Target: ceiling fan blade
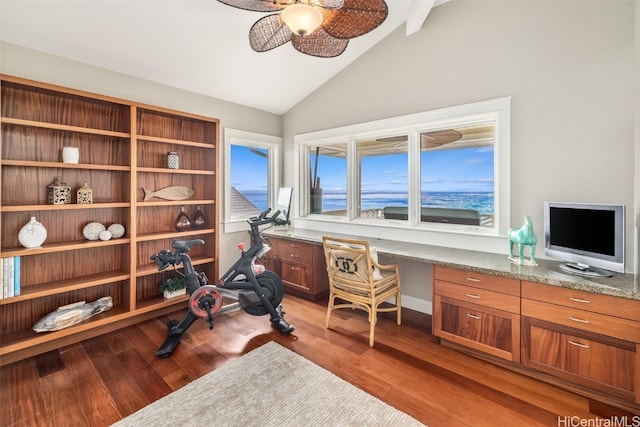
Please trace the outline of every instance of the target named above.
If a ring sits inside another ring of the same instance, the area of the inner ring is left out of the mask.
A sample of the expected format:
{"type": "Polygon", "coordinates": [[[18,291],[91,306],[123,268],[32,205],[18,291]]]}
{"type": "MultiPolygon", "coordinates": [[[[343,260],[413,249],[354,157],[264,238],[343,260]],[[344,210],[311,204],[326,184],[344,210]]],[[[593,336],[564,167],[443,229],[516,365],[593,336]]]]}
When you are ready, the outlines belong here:
{"type": "Polygon", "coordinates": [[[281,21],[279,14],[272,14],[258,20],[251,28],[249,32],[249,38],[251,47],[258,52],[264,52],[280,46],[291,40],[292,34],[291,30],[281,21]]]}
{"type": "Polygon", "coordinates": [[[367,33],[374,29],[383,23],[388,14],[388,6],[384,0],[344,0],[344,4],[342,8],[337,10],[323,10],[322,12],[324,17],[322,27],[330,35],[335,38],[346,39],[357,37],[367,33]]]}
{"type": "Polygon", "coordinates": [[[294,48],[300,52],[313,56],[327,58],[337,56],[344,52],[348,44],[348,39],[338,39],[331,36],[320,27],[311,34],[304,36],[292,35],[292,44],[294,48]]]}
{"type": "Polygon", "coordinates": [[[217,0],[226,5],[227,5],[241,9],[260,12],[271,12],[281,10],[289,5],[294,3],[294,0],[276,0],[278,1],[270,0],[217,0]]]}
{"type": "Polygon", "coordinates": [[[322,8],[331,10],[334,9],[338,9],[342,8],[344,4],[344,0],[309,0],[309,4],[313,6],[322,7],[322,8]]]}

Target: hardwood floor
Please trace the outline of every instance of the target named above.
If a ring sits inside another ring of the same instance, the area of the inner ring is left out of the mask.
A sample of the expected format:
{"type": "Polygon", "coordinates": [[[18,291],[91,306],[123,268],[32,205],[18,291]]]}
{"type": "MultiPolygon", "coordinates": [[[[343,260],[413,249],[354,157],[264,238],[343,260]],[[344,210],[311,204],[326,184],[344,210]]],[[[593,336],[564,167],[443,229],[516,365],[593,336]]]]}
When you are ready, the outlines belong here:
{"type": "MultiPolygon", "coordinates": [[[[155,319],[3,367],[0,371],[0,426],[107,426],[266,342],[274,340],[431,427],[446,426],[555,426],[594,425],[596,416],[618,420],[625,416],[628,425],[639,425],[640,419],[627,412],[599,403],[466,355],[441,345],[430,333],[429,317],[403,310],[403,326],[396,326],[392,316],[384,316],[377,325],[375,348],[367,346],[368,326],[363,312],[342,309],[333,315],[331,329],[324,329],[325,302],[314,303],[287,295],[283,304],[287,320],[297,328],[294,336],[285,337],[272,330],[266,317],[255,317],[242,312],[217,317],[214,330],[209,330],[206,322],[198,321],[188,330],[179,346],[168,359],[156,358],[154,354],[165,337],[167,317],[155,319]]],[[[210,399],[214,407],[219,396],[202,396],[210,399]]],[[[183,312],[177,312],[170,318],[180,318],[183,312]]],[[[204,425],[216,425],[214,417],[204,425]]]]}

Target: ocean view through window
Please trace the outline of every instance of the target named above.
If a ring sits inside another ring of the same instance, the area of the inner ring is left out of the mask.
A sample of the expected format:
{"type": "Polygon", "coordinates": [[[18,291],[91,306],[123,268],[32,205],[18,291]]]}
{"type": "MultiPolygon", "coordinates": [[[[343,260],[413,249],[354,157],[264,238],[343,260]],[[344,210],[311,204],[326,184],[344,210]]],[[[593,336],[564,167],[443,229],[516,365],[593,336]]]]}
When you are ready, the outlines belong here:
{"type": "Polygon", "coordinates": [[[230,129],[225,129],[225,231],[240,231],[246,228],[246,219],[256,216],[262,211],[270,207],[275,207],[277,194],[279,187],[279,152],[282,142],[281,138],[272,136],[230,129]]]}
{"type": "MultiPolygon", "coordinates": [[[[422,206],[435,207],[448,207],[477,210],[483,214],[493,215],[493,192],[436,192],[428,193],[421,194],[422,206]]],[[[363,193],[361,201],[362,209],[373,209],[383,206],[392,205],[399,206],[408,204],[408,198],[406,192],[402,193],[382,192],[375,191],[363,193]]],[[[346,211],[346,191],[338,192],[324,191],[322,209],[326,211],[346,211]]],[[[259,190],[246,190],[242,193],[254,206],[266,206],[267,200],[266,192],[259,190]]]]}
{"type": "MultiPolygon", "coordinates": [[[[494,215],[494,123],[490,121],[475,124],[434,130],[428,129],[416,132],[419,142],[409,145],[410,134],[401,133],[396,135],[354,139],[351,144],[355,153],[352,158],[354,166],[352,194],[353,218],[374,219],[386,219],[411,222],[409,207],[412,203],[420,203],[420,216],[413,222],[457,224],[492,227],[494,215]],[[410,171],[411,158],[419,158],[419,163],[415,169],[410,171]],[[419,198],[415,202],[410,198],[413,191],[419,192],[419,198]],[[419,185],[412,185],[415,181],[411,176],[419,176],[419,185]]],[[[350,159],[348,143],[309,146],[309,165],[313,168],[310,172],[312,186],[309,195],[310,213],[335,216],[347,216],[349,211],[348,175],[347,170],[350,159]]]]}
{"type": "MultiPolygon", "coordinates": [[[[299,214],[306,227],[323,227],[317,221],[333,221],[359,227],[375,227],[377,223],[390,231],[395,227],[420,230],[426,233],[454,232],[484,236],[497,236],[505,233],[509,226],[510,126],[510,98],[496,99],[322,131],[296,136],[295,142],[300,161],[297,178],[299,214]]],[[[369,232],[376,234],[373,228],[369,232]]]]}

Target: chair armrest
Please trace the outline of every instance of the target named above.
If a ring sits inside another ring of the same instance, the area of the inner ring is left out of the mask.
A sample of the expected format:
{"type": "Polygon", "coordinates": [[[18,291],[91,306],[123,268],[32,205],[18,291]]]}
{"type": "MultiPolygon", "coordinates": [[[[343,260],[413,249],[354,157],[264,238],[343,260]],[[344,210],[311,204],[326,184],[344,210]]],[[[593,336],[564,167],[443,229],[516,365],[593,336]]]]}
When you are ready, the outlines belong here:
{"type": "Polygon", "coordinates": [[[373,266],[378,268],[381,270],[387,271],[394,270],[398,270],[398,264],[380,264],[376,262],[376,261],[372,259],[372,261],[371,261],[373,266]]]}

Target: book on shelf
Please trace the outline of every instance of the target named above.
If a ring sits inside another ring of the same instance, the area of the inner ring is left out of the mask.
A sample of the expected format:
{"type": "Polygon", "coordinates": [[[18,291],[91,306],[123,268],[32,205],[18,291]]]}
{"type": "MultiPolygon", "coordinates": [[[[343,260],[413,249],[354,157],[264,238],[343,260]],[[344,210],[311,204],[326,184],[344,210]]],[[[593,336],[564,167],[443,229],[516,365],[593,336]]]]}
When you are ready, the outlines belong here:
{"type": "Polygon", "coordinates": [[[13,277],[14,279],[14,296],[18,296],[20,295],[20,291],[21,267],[20,269],[21,261],[20,256],[15,256],[14,259],[13,277]]]}
{"type": "Polygon", "coordinates": [[[13,296],[13,267],[14,261],[13,257],[4,257],[3,260],[3,294],[4,298],[8,298],[13,296]]]}
{"type": "Polygon", "coordinates": [[[2,291],[0,294],[0,298],[7,298],[20,295],[20,256],[15,256],[13,257],[8,257],[2,258],[0,273],[2,287],[2,291]]]}

